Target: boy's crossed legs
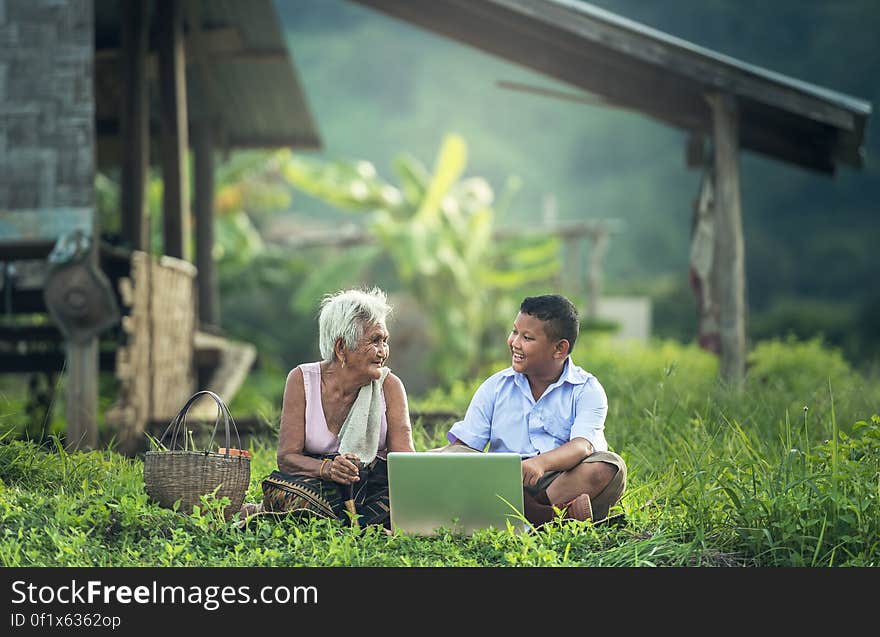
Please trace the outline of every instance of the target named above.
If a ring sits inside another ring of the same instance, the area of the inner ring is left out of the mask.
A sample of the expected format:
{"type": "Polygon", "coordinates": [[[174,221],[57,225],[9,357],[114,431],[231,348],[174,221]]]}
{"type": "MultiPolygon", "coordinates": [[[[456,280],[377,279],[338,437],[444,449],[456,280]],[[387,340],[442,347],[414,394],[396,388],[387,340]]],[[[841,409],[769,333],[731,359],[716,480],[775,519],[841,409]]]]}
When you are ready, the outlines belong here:
{"type": "Polygon", "coordinates": [[[567,517],[600,521],[606,518],[609,510],[622,496],[626,485],[626,464],[620,456],[614,452],[600,451],[592,454],[568,471],[547,471],[534,487],[524,487],[524,505],[526,518],[536,526],[552,520],[555,516],[553,507],[569,509],[567,517]]]}

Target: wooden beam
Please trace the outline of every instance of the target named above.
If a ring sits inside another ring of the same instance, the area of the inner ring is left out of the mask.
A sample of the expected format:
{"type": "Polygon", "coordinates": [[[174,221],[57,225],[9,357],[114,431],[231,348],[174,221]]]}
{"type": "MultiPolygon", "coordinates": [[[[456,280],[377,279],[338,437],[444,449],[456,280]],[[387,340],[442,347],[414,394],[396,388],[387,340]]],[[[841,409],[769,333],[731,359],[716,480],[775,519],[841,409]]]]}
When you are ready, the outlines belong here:
{"type": "MultiPolygon", "coordinates": [[[[220,131],[223,135],[222,140],[215,140],[215,146],[224,149],[247,149],[260,148],[275,149],[285,147],[291,147],[306,150],[317,150],[321,148],[320,142],[314,135],[309,137],[290,135],[282,135],[261,137],[239,136],[229,136],[228,131],[220,131]]],[[[96,133],[100,141],[105,143],[108,150],[103,153],[102,160],[108,160],[120,156],[124,153],[124,148],[118,148],[117,138],[120,134],[120,128],[118,120],[114,118],[103,118],[96,121],[96,133]]],[[[160,128],[154,126],[151,135],[158,138],[161,133],[160,128]]],[[[216,138],[218,131],[214,131],[216,138]]],[[[156,151],[156,145],[152,148],[156,151]]]]}
{"type": "MultiPolygon", "coordinates": [[[[330,231],[319,231],[310,233],[294,232],[276,236],[271,239],[290,248],[297,249],[316,247],[326,247],[347,248],[352,246],[376,243],[376,239],[356,224],[347,224],[330,231]]],[[[623,224],[617,218],[580,221],[567,221],[545,224],[539,227],[540,233],[549,236],[557,236],[564,239],[578,239],[586,237],[595,240],[608,234],[620,232],[623,224]]],[[[535,235],[534,227],[526,229],[509,227],[494,229],[492,237],[497,240],[504,240],[535,235]]]]}
{"type": "Polygon", "coordinates": [[[202,121],[194,129],[195,183],[196,255],[198,298],[198,320],[203,325],[220,326],[220,317],[217,271],[212,256],[215,235],[214,228],[214,160],[213,141],[210,124],[202,121]]]}
{"type": "Polygon", "coordinates": [[[591,248],[589,254],[589,264],[587,274],[587,291],[588,305],[586,314],[588,318],[595,319],[599,317],[599,306],[601,295],[602,282],[604,277],[603,268],[603,263],[608,250],[609,238],[609,233],[606,231],[591,237],[591,248]]]}
{"type": "Polygon", "coordinates": [[[44,325],[0,325],[0,342],[18,343],[23,342],[36,341],[47,342],[53,345],[58,345],[63,342],[63,337],[59,328],[53,324],[46,324],[44,325]]]}
{"type": "Polygon", "coordinates": [[[737,385],[743,380],[745,373],[745,324],[746,302],[743,229],[742,220],[738,155],[739,147],[738,114],[736,101],[731,95],[713,94],[708,99],[713,115],[715,182],[716,239],[714,268],[717,274],[720,321],[721,359],[721,376],[728,381],[737,385]]]}
{"type": "MultiPolygon", "coordinates": [[[[219,356],[216,364],[202,385],[222,397],[225,401],[230,402],[246,379],[248,373],[256,359],[256,347],[252,344],[239,341],[234,341],[202,332],[196,331],[194,341],[195,350],[206,347],[218,350],[219,356]]],[[[209,417],[216,412],[216,404],[212,401],[198,401],[190,413],[195,418],[205,415],[209,417]]]]}
{"type": "MultiPolygon", "coordinates": [[[[574,9],[571,2],[547,2],[543,0],[486,0],[478,3],[467,0],[352,0],[415,25],[472,46],[580,88],[623,107],[680,128],[712,134],[711,116],[701,96],[708,92],[734,93],[741,103],[750,101],[789,120],[826,126],[836,130],[833,159],[861,167],[865,123],[871,111],[870,103],[822,89],[721,55],[630,22],[586,5],[574,9]]],[[[746,134],[755,124],[751,114],[742,113],[740,147],[773,156],[817,171],[828,172],[828,160],[788,151],[782,157],[774,154],[780,146],[764,144],[761,134],[746,134]]]]}
{"type": "Polygon", "coordinates": [[[94,449],[97,445],[97,415],[99,362],[98,353],[98,340],[95,336],[84,343],[67,342],[67,350],[66,413],[67,421],[65,447],[68,451],[94,449]]]}
{"type": "Polygon", "coordinates": [[[210,27],[203,24],[201,13],[201,7],[196,3],[192,3],[186,6],[191,32],[198,32],[199,45],[197,54],[190,50],[188,57],[198,57],[199,53],[212,55],[223,54],[235,54],[247,50],[247,46],[239,28],[232,26],[210,27]]]}
{"type": "MultiPolygon", "coordinates": [[[[584,289],[581,247],[582,241],[581,239],[569,237],[562,238],[562,255],[563,265],[560,269],[560,281],[561,287],[566,288],[572,294],[580,296],[584,289]]],[[[587,313],[588,317],[591,310],[590,305],[588,302],[587,313]]]]}
{"type": "Polygon", "coordinates": [[[146,195],[149,161],[149,111],[147,75],[148,24],[146,3],[142,0],[130,0],[121,4],[122,16],[122,51],[124,86],[120,117],[123,147],[126,151],[121,154],[121,197],[122,233],[123,239],[131,249],[150,252],[150,226],[146,206],[146,195]]]}
{"type": "Polygon", "coordinates": [[[259,148],[272,148],[291,147],[306,150],[320,150],[321,146],[320,141],[317,137],[311,136],[307,137],[286,135],[270,137],[251,137],[237,136],[227,131],[227,136],[222,146],[227,149],[244,148],[242,149],[259,148]]]}
{"type": "MultiPolygon", "coordinates": [[[[211,63],[246,62],[287,63],[289,59],[289,54],[286,50],[274,49],[244,49],[240,50],[222,50],[209,52],[211,63]]],[[[115,48],[105,48],[97,51],[95,57],[96,72],[100,75],[111,72],[118,60],[125,55],[124,50],[115,48]]],[[[159,77],[157,56],[153,53],[147,53],[145,63],[145,75],[148,80],[155,80],[159,77]]],[[[191,66],[198,63],[196,57],[187,52],[185,64],[191,66]]],[[[109,82],[110,78],[102,78],[109,82]]]]}
{"type": "MultiPolygon", "coordinates": [[[[185,64],[189,65],[197,62],[200,54],[208,55],[211,61],[242,60],[276,62],[287,62],[290,58],[288,49],[275,47],[251,48],[245,40],[237,26],[218,26],[204,25],[201,16],[201,6],[195,2],[189,2],[184,5],[185,18],[189,29],[187,36],[188,41],[185,53],[185,64]],[[196,47],[188,47],[197,31],[199,43],[196,47]]],[[[125,34],[124,29],[120,47],[104,44],[95,50],[95,60],[96,68],[115,64],[120,58],[125,56],[125,34]]],[[[147,78],[152,80],[158,78],[158,64],[156,54],[148,52],[146,56],[146,70],[147,78]]],[[[146,5],[146,0],[126,0],[126,4],[146,5]]],[[[147,14],[143,13],[144,29],[148,26],[146,22],[147,14]]],[[[134,11],[145,11],[147,7],[135,8],[134,11]]],[[[129,10],[124,4],[121,8],[124,13],[129,10]]],[[[125,15],[123,15],[123,30],[125,27],[125,15]]]]}
{"type": "Polygon", "coordinates": [[[187,162],[188,133],[182,0],[157,0],[157,26],[158,30],[161,140],[163,191],[163,253],[173,257],[188,260],[190,232],[187,162]]]}
{"type": "Polygon", "coordinates": [[[637,111],[644,115],[687,130],[708,130],[711,125],[709,113],[699,91],[694,89],[689,79],[669,73],[658,73],[656,67],[617,50],[600,37],[559,29],[550,22],[536,19],[512,6],[505,7],[493,2],[468,2],[464,0],[448,0],[429,2],[412,2],[408,0],[354,0],[408,22],[534,70],[582,89],[620,107],[637,111]]]}
{"type": "MultiPolygon", "coordinates": [[[[7,373],[63,372],[70,367],[70,361],[67,353],[63,350],[53,351],[28,351],[23,354],[9,351],[0,353],[0,369],[7,373]]],[[[99,370],[107,372],[114,372],[116,359],[115,351],[102,351],[98,353],[99,370]]],[[[70,368],[66,372],[70,374],[70,368]]]]}
{"type": "MultiPolygon", "coordinates": [[[[489,0],[488,4],[498,7],[494,12],[511,11],[531,23],[542,22],[560,33],[566,32],[574,34],[584,42],[590,42],[629,58],[632,64],[637,61],[654,67],[658,73],[669,73],[684,77],[710,90],[723,87],[740,98],[749,98],[806,118],[822,122],[850,131],[855,128],[855,116],[840,104],[830,103],[829,98],[816,94],[815,88],[798,81],[729,58],[725,59],[715,52],[697,47],[685,42],[674,42],[640,27],[593,14],[587,6],[582,10],[574,10],[562,4],[548,3],[544,0],[489,0]]],[[[468,5],[467,0],[445,0],[441,4],[468,5]]],[[[858,108],[865,109],[866,103],[859,103],[858,108]]]]}

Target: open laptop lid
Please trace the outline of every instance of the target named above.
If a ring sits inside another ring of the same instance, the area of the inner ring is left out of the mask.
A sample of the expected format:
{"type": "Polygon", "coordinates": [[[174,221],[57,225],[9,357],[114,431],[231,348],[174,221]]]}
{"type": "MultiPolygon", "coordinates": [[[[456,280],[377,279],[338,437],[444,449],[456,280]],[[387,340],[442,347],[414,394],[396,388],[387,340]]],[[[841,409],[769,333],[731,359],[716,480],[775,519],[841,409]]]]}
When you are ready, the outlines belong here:
{"type": "Polygon", "coordinates": [[[522,520],[523,503],[521,457],[514,453],[470,453],[390,452],[387,458],[392,528],[416,535],[431,535],[441,528],[468,535],[478,529],[489,528],[506,529],[508,520],[517,530],[524,531],[528,524],[522,520]]]}

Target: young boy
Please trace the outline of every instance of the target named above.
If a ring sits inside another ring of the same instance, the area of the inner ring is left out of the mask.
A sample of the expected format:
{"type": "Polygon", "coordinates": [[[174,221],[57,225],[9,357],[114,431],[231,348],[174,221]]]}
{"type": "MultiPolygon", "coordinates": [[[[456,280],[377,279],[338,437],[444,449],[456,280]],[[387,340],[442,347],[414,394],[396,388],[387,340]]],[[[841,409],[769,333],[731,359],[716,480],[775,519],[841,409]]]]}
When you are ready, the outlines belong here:
{"type": "Polygon", "coordinates": [[[508,339],[511,356],[511,366],[491,376],[477,390],[462,421],[455,423],[447,434],[450,444],[441,451],[482,451],[519,453],[522,457],[525,517],[536,526],[555,518],[553,506],[565,509],[567,518],[598,521],[606,518],[610,507],[621,498],[626,485],[626,466],[621,456],[609,451],[604,434],[604,423],[608,407],[604,389],[595,377],[574,364],[569,355],[578,337],[579,323],[577,310],[567,298],[557,294],[524,298],[508,339]]]}

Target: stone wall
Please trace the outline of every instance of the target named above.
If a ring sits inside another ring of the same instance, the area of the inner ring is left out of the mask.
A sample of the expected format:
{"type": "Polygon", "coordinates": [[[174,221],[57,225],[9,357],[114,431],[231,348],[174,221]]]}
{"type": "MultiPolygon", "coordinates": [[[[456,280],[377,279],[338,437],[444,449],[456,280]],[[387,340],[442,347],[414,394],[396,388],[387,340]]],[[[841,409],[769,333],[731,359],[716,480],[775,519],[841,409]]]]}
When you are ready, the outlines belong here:
{"type": "Polygon", "coordinates": [[[0,0],[0,210],[86,208],[94,208],[95,135],[94,126],[93,70],[94,47],[93,0],[0,0]]]}

